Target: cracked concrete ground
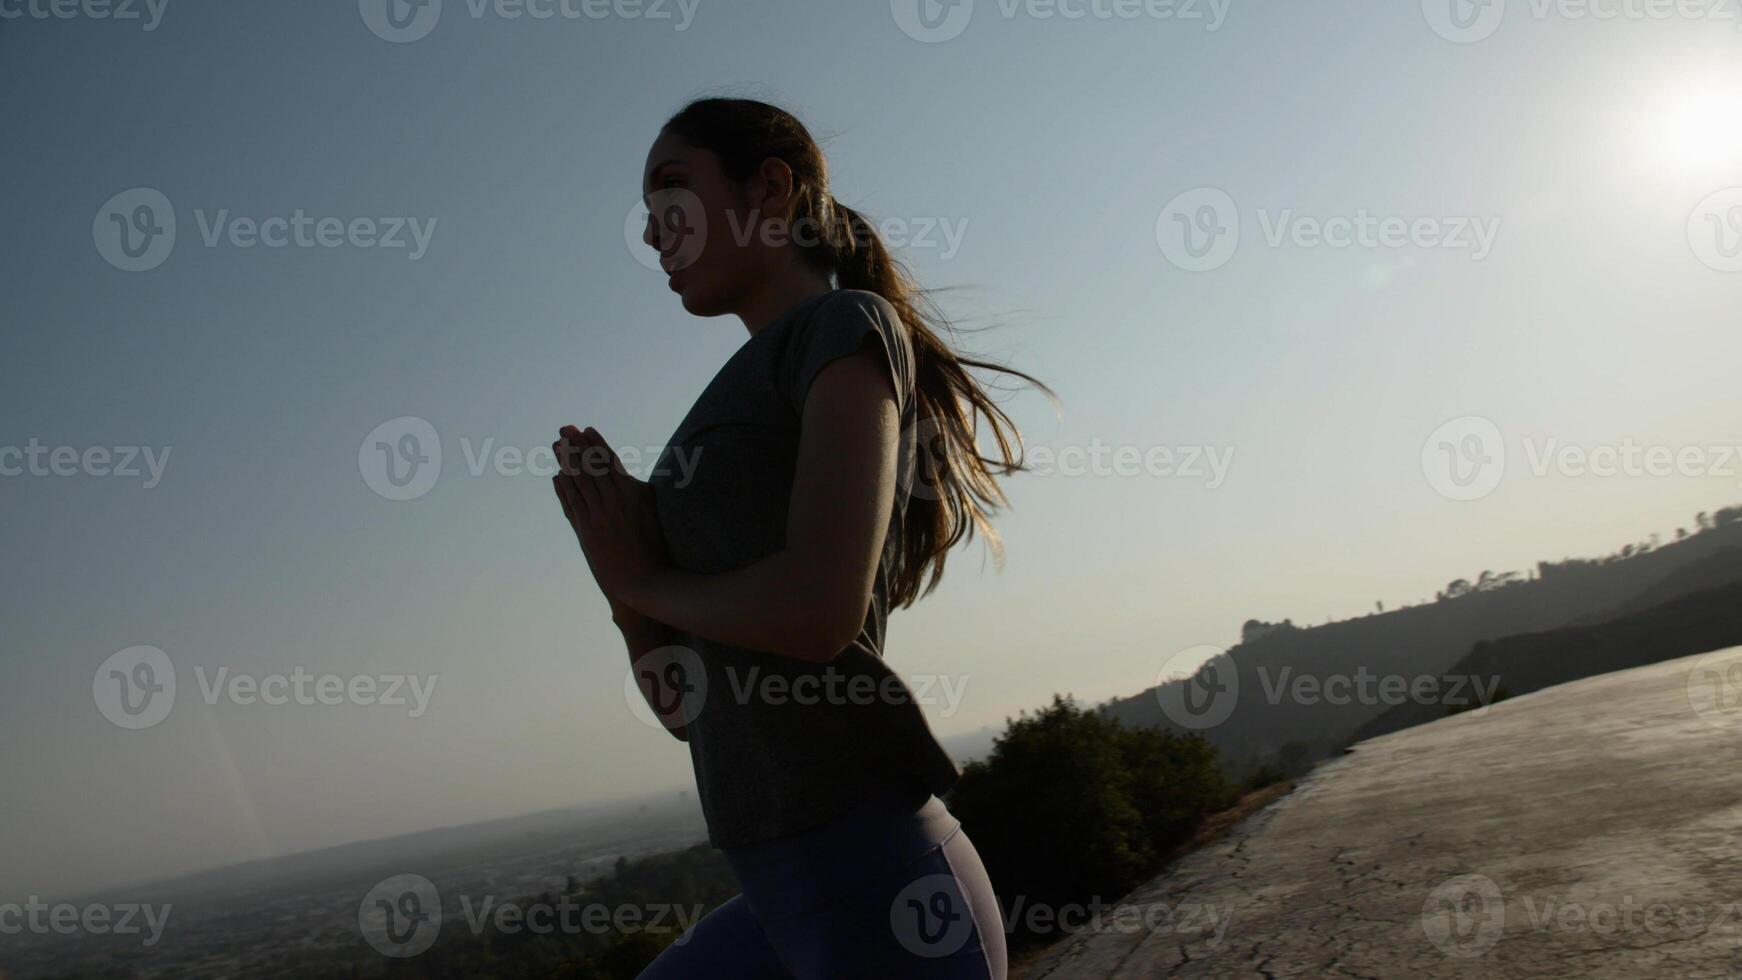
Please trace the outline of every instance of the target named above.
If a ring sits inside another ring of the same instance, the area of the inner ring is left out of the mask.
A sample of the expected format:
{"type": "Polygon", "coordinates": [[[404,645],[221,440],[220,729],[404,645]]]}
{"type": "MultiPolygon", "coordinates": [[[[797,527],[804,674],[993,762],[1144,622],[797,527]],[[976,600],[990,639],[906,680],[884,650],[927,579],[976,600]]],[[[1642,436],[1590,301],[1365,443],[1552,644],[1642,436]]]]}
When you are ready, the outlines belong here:
{"type": "Polygon", "coordinates": [[[1028,980],[1124,978],[1443,977],[1742,978],[1742,647],[1577,681],[1360,743],[1352,752],[1319,767],[1291,793],[1127,897],[1100,927],[1059,944],[1016,975],[1028,980]]]}

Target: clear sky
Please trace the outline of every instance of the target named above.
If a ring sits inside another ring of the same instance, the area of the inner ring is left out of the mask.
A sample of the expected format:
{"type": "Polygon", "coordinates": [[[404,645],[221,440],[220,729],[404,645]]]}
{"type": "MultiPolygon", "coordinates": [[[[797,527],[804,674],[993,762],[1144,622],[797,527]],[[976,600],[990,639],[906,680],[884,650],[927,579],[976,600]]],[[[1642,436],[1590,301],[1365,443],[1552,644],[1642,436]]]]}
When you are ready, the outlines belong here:
{"type": "Polygon", "coordinates": [[[1059,452],[1055,471],[1013,480],[1002,573],[963,552],[938,594],[892,619],[889,658],[902,673],[964,683],[962,701],[927,709],[941,735],[975,731],[1066,690],[1091,701],[1144,689],[1175,651],[1234,641],[1246,617],[1314,623],[1429,597],[1451,579],[1617,548],[1742,498],[1738,391],[1742,157],[1742,36],[1733,17],[1596,16],[1515,0],[1450,15],[1437,3],[999,4],[945,7],[780,0],[567,8],[543,19],[463,0],[395,29],[377,0],[279,4],[173,0],[129,22],[39,0],[0,0],[0,276],[0,551],[0,899],[57,895],[346,841],[692,785],[684,747],[638,721],[623,695],[624,656],[545,479],[472,456],[547,446],[560,423],[592,424],[620,446],[658,447],[745,332],[736,319],[690,319],[625,237],[647,149],[664,117],[698,94],[754,95],[790,106],[827,143],[838,197],[888,224],[917,273],[981,331],[970,344],[1039,374],[1061,393],[1062,416],[1033,394],[1009,403],[1034,445],[1059,452]],[[432,687],[427,705],[264,703],[203,691],[229,677],[414,675],[432,687]],[[112,654],[143,644],[164,651],[178,684],[169,716],[138,731],[110,722],[98,697],[112,654]],[[413,500],[371,490],[366,435],[407,415],[428,422],[443,455],[439,479],[413,500]],[[1535,458],[1559,447],[1697,449],[1704,466],[1603,475],[1535,458]],[[164,223],[132,189],[157,191],[177,224],[173,250],[129,260],[116,243],[164,223]],[[162,472],[107,476],[92,450],[150,449],[162,472]],[[300,212],[306,245],[248,246],[254,224],[282,243],[300,212]],[[1472,493],[1466,472],[1498,448],[1506,463],[1472,493]]]}

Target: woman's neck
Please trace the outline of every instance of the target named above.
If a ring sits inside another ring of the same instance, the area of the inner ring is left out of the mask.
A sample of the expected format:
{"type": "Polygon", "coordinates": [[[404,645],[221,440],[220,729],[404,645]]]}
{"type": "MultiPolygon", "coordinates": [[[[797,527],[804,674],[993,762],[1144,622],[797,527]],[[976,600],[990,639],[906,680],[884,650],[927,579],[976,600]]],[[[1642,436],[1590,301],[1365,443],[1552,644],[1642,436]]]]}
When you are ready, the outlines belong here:
{"type": "Polygon", "coordinates": [[[767,280],[763,287],[750,296],[745,306],[737,312],[750,334],[754,336],[771,324],[781,315],[809,299],[833,291],[828,277],[800,264],[795,263],[767,280]]]}

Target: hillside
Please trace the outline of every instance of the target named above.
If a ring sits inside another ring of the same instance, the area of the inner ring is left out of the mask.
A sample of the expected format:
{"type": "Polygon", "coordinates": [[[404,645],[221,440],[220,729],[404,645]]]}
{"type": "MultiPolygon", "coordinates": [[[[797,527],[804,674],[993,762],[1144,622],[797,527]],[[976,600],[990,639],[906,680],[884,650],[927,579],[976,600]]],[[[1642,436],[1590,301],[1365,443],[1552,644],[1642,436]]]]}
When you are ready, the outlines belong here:
{"type": "MultiPolygon", "coordinates": [[[[1742,581],[1677,599],[1603,624],[1579,626],[1479,643],[1447,673],[1497,684],[1507,696],[1517,696],[1578,679],[1742,644],[1742,581]]],[[[1397,706],[1364,725],[1353,738],[1361,740],[1435,720],[1447,713],[1447,707],[1431,703],[1410,703],[1397,706]]]]}
{"type": "MultiPolygon", "coordinates": [[[[1735,580],[1742,557],[1742,509],[1731,508],[1702,523],[1700,532],[1660,547],[1632,547],[1606,559],[1541,562],[1532,578],[1484,573],[1477,583],[1456,582],[1435,602],[1306,629],[1284,625],[1252,637],[1229,651],[1239,680],[1230,716],[1203,732],[1237,775],[1283,758],[1291,771],[1341,749],[1361,728],[1395,706],[1382,698],[1346,699],[1347,703],[1292,697],[1283,686],[1303,676],[1319,679],[1393,675],[1407,679],[1443,676],[1478,643],[1606,619],[1620,611],[1735,580]]],[[[1184,730],[1163,711],[1164,698],[1178,704],[1191,681],[1181,677],[1099,709],[1127,724],[1184,730]]]]}

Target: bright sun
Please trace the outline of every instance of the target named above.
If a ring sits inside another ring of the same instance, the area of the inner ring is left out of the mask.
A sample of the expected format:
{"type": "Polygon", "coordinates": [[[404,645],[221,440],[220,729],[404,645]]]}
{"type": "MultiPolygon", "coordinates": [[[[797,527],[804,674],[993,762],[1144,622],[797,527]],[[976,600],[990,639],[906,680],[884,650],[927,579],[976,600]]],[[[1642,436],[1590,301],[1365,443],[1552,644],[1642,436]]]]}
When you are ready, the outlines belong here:
{"type": "Polygon", "coordinates": [[[1666,164],[1686,174],[1734,166],[1742,161],[1742,76],[1733,75],[1690,80],[1666,88],[1652,114],[1654,149],[1666,164]]]}

